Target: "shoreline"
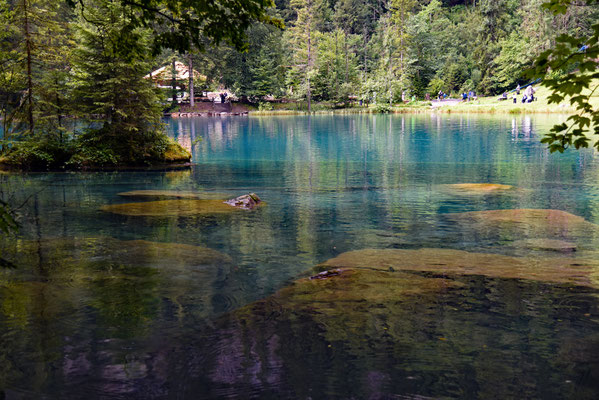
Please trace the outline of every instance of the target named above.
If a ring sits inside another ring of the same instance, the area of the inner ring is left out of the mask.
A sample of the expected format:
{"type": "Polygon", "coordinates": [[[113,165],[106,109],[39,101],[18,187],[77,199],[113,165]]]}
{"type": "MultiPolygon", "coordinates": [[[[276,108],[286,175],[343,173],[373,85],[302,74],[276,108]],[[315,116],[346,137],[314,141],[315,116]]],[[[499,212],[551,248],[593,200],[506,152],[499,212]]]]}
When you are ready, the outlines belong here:
{"type": "Polygon", "coordinates": [[[450,102],[446,105],[414,106],[393,106],[387,110],[382,111],[375,106],[334,109],[321,109],[310,112],[302,110],[286,109],[238,112],[199,112],[177,113],[166,113],[164,117],[177,118],[210,117],[224,117],[237,116],[250,117],[283,116],[322,115],[367,114],[401,114],[456,113],[465,114],[469,113],[476,114],[545,114],[568,115],[576,112],[575,108],[563,104],[557,105],[549,105],[545,103],[503,104],[499,103],[484,104],[476,103],[450,102]]]}
{"type": "Polygon", "coordinates": [[[97,167],[74,168],[25,168],[15,165],[0,163],[0,173],[9,173],[13,172],[20,173],[31,173],[50,172],[55,173],[60,172],[64,173],[81,172],[117,172],[150,171],[175,171],[189,169],[196,163],[191,162],[179,163],[164,163],[152,165],[126,165],[105,167],[95,166],[97,167]]]}

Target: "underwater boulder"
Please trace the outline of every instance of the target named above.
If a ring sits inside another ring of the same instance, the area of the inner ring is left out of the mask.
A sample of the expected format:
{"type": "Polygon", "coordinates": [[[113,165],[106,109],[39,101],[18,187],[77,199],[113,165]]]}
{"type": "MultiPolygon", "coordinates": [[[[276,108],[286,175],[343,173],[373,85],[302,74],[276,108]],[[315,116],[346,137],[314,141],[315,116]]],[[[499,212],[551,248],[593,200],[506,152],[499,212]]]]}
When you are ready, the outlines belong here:
{"type": "Polygon", "coordinates": [[[501,193],[513,190],[513,186],[509,185],[502,184],[484,183],[462,183],[458,184],[452,184],[442,185],[443,189],[447,191],[450,191],[456,194],[477,195],[483,195],[490,194],[501,193]]]}
{"type": "Polygon", "coordinates": [[[282,314],[283,320],[291,315],[301,315],[308,316],[326,328],[326,336],[328,340],[345,340],[364,334],[364,327],[370,325],[370,329],[381,332],[386,330],[382,320],[373,326],[365,321],[404,312],[402,300],[427,298],[433,301],[440,293],[463,285],[459,282],[442,278],[423,277],[409,272],[360,268],[344,268],[333,271],[299,279],[266,299],[258,301],[235,311],[233,316],[240,321],[242,326],[254,325],[263,316],[276,319],[273,315],[282,314]]]}
{"type": "Polygon", "coordinates": [[[233,268],[232,259],[223,253],[205,247],[175,243],[154,242],[143,240],[119,240],[107,237],[92,237],[78,238],[67,237],[32,241],[20,240],[0,242],[0,253],[18,267],[0,278],[0,319],[8,318],[16,325],[25,323],[34,315],[40,314],[39,304],[30,300],[43,297],[43,315],[55,315],[77,324],[83,309],[94,309],[101,329],[108,329],[124,337],[140,334],[157,318],[157,312],[165,305],[171,308],[175,316],[180,319],[185,317],[204,318],[211,314],[213,297],[233,268]]]}
{"type": "Polygon", "coordinates": [[[599,234],[599,226],[592,223],[579,216],[564,211],[552,209],[506,209],[502,210],[492,210],[442,214],[443,218],[460,225],[463,231],[469,235],[474,235],[507,238],[514,240],[523,238],[546,238],[572,241],[588,239],[599,234]]]}
{"type": "Polygon", "coordinates": [[[135,190],[131,191],[123,192],[116,194],[119,196],[129,198],[160,200],[173,199],[222,199],[227,197],[227,195],[222,193],[201,192],[197,192],[173,190],[135,190]]]}
{"type": "Polygon", "coordinates": [[[429,272],[454,275],[479,275],[497,278],[506,278],[530,280],[550,283],[571,284],[595,288],[599,288],[599,260],[591,259],[554,257],[550,258],[514,257],[496,254],[484,253],[476,253],[458,250],[422,248],[417,250],[395,249],[368,249],[346,252],[321,264],[320,269],[326,270],[336,268],[364,268],[384,271],[388,270],[429,272]]]}
{"type": "Polygon", "coordinates": [[[131,198],[154,199],[196,199],[200,198],[199,194],[194,192],[185,191],[169,190],[132,190],[134,191],[121,192],[117,194],[118,196],[131,198]]]}
{"type": "Polygon", "coordinates": [[[161,217],[169,217],[207,215],[226,214],[234,212],[239,208],[229,206],[221,200],[215,199],[180,199],[178,200],[163,200],[144,202],[118,204],[102,206],[100,210],[116,214],[128,216],[161,217]]]}

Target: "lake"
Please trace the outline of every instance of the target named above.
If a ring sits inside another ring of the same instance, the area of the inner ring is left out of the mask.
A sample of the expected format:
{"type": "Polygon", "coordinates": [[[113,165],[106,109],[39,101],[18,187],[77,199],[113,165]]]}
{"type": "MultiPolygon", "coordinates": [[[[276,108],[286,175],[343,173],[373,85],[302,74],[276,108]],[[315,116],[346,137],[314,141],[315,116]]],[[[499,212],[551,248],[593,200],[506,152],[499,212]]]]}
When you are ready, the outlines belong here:
{"type": "Polygon", "coordinates": [[[1,239],[0,254],[9,264],[0,268],[0,397],[11,399],[34,398],[273,398],[308,399],[546,398],[599,399],[599,155],[590,150],[551,155],[539,141],[552,125],[565,119],[556,116],[415,114],[411,115],[328,115],[267,117],[180,118],[166,121],[170,135],[192,152],[194,164],[190,169],[104,172],[0,174],[2,196],[18,208],[22,226],[17,238],[1,239]],[[255,210],[216,211],[222,200],[254,192],[265,202],[255,210]]]}

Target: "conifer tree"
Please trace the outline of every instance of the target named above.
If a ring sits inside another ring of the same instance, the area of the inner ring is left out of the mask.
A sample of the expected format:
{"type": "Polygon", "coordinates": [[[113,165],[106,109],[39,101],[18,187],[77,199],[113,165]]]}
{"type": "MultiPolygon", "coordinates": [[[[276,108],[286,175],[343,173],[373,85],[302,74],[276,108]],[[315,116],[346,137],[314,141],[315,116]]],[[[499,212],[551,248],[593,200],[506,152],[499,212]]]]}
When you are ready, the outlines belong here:
{"type": "Polygon", "coordinates": [[[302,77],[302,86],[298,94],[306,98],[308,106],[308,112],[311,112],[312,90],[312,84],[311,79],[314,74],[315,58],[316,56],[315,51],[316,47],[315,38],[316,29],[318,22],[317,15],[325,6],[322,0],[291,0],[291,7],[296,10],[297,18],[294,24],[289,30],[288,40],[293,52],[292,60],[294,72],[299,73],[302,77]]]}
{"type": "Polygon", "coordinates": [[[4,60],[0,65],[0,79],[3,91],[3,110],[5,131],[9,131],[11,121],[24,122],[26,131],[30,133],[46,133],[61,125],[61,118],[65,112],[67,87],[69,36],[67,27],[69,16],[65,11],[64,3],[59,0],[20,0],[13,2],[2,0],[0,4],[0,17],[3,37],[0,57],[4,60]]]}
{"type": "Polygon", "coordinates": [[[82,16],[78,24],[78,43],[74,61],[77,83],[76,91],[79,101],[79,113],[84,117],[91,117],[101,127],[87,132],[82,139],[86,144],[86,148],[95,149],[98,163],[136,163],[159,158],[166,145],[166,141],[160,121],[161,112],[157,92],[150,80],[143,77],[150,72],[152,58],[149,52],[149,36],[147,31],[133,26],[120,4],[104,0],[98,0],[92,5],[88,4],[82,12],[82,16]]]}

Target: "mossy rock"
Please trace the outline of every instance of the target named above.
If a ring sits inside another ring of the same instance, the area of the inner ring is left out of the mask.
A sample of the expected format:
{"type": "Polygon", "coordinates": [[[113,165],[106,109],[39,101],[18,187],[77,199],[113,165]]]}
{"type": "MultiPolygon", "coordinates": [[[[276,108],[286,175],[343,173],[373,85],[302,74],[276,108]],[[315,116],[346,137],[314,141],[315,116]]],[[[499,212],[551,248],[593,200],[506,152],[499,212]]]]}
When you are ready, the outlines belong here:
{"type": "Polygon", "coordinates": [[[181,191],[175,190],[135,190],[131,191],[123,192],[116,194],[119,196],[129,198],[153,200],[180,199],[222,199],[227,197],[227,195],[222,193],[202,192],[181,191]]]}
{"type": "MultiPolygon", "coordinates": [[[[132,216],[159,217],[193,216],[216,215],[228,214],[241,211],[241,209],[225,204],[224,200],[206,199],[181,199],[179,200],[165,200],[145,202],[119,204],[102,206],[100,209],[103,211],[121,215],[132,216]]],[[[263,201],[260,205],[264,205],[263,201]]]]}
{"type": "Polygon", "coordinates": [[[489,183],[460,183],[458,184],[452,184],[442,185],[443,190],[451,192],[455,194],[464,195],[479,195],[496,194],[508,192],[513,191],[514,187],[510,185],[499,184],[489,183]]]}
{"type": "Polygon", "coordinates": [[[164,154],[164,161],[171,163],[183,163],[191,161],[191,153],[180,145],[180,144],[175,141],[171,139],[168,144],[167,148],[164,154]]]}

